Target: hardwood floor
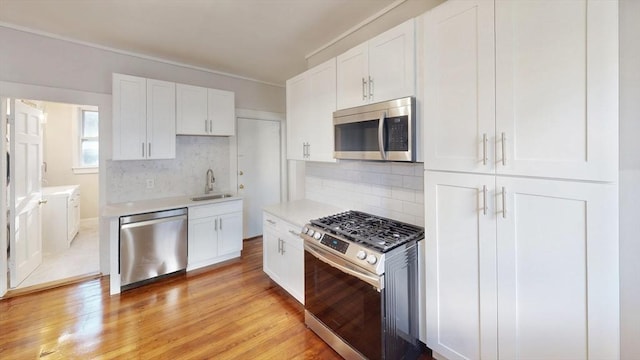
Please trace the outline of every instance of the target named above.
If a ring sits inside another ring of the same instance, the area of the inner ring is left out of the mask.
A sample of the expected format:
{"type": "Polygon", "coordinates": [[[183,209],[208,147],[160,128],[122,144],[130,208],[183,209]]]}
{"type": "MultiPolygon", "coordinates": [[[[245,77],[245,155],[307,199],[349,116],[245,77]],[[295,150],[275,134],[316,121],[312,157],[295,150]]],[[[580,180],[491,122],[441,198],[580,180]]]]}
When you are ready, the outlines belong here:
{"type": "MultiPolygon", "coordinates": [[[[244,243],[243,257],[206,271],[178,275],[113,296],[109,295],[107,277],[26,295],[0,300],[0,359],[122,359],[342,359],[335,352],[304,325],[302,306],[271,281],[262,271],[262,239],[258,238],[244,243]]],[[[422,359],[431,359],[426,354],[422,359]]]]}

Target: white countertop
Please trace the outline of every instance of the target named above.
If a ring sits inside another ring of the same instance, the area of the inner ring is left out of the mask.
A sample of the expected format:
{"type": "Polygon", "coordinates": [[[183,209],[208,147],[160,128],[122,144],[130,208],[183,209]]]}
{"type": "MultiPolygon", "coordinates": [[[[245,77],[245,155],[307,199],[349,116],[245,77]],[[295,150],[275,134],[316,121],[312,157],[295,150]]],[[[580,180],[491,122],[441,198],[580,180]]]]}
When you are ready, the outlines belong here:
{"type": "MultiPolygon", "coordinates": [[[[191,207],[223,202],[234,201],[242,198],[239,196],[234,196],[217,199],[196,201],[191,200],[192,196],[181,196],[177,197],[173,197],[120,203],[116,203],[107,205],[102,209],[101,216],[106,217],[117,217],[126,215],[150,212],[166,210],[176,208],[187,207],[191,207]]],[[[212,193],[211,195],[216,195],[212,193]]]]}
{"type": "Polygon", "coordinates": [[[63,185],[65,186],[60,186],[42,187],[41,190],[43,196],[52,196],[69,195],[74,191],[79,188],[79,185],[63,185]]]}
{"type": "Polygon", "coordinates": [[[271,214],[289,222],[294,225],[302,227],[311,220],[345,211],[347,210],[336,206],[305,199],[301,200],[298,200],[270,205],[264,207],[263,210],[271,214]]]}

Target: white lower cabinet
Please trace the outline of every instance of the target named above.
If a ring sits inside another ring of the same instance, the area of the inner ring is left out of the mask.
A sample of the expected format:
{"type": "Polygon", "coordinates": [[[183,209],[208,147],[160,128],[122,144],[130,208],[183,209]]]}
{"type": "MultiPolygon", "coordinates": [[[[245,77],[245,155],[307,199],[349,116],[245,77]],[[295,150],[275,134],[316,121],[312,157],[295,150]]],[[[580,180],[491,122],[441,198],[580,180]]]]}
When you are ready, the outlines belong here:
{"type": "Polygon", "coordinates": [[[210,265],[240,256],[242,248],[242,200],[235,200],[221,203],[201,205],[189,207],[188,224],[188,264],[187,271],[210,265]]]}
{"type": "Polygon", "coordinates": [[[68,249],[79,230],[80,220],[80,192],[78,184],[69,186],[46,187],[42,188],[43,197],[42,212],[43,246],[44,251],[50,253],[55,253],[68,249]]]}
{"type": "Polygon", "coordinates": [[[427,171],[425,175],[426,215],[426,253],[427,345],[440,357],[451,359],[614,359],[619,357],[618,340],[618,253],[616,220],[617,216],[617,190],[615,185],[427,171]]]}
{"type": "Polygon", "coordinates": [[[301,303],[304,304],[304,255],[303,240],[299,237],[300,228],[268,213],[264,212],[263,217],[263,269],[266,274],[301,303]]]}

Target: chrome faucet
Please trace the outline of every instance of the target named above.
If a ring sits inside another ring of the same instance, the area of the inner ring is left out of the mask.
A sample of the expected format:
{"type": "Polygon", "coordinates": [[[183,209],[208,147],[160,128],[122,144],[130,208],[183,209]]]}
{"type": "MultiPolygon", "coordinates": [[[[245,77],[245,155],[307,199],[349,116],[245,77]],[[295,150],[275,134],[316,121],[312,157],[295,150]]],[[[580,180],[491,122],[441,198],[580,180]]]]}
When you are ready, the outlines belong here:
{"type": "Polygon", "coordinates": [[[208,169],[206,175],[206,179],[205,194],[209,194],[212,190],[213,192],[213,188],[215,181],[215,180],[213,172],[211,169],[208,169]]]}

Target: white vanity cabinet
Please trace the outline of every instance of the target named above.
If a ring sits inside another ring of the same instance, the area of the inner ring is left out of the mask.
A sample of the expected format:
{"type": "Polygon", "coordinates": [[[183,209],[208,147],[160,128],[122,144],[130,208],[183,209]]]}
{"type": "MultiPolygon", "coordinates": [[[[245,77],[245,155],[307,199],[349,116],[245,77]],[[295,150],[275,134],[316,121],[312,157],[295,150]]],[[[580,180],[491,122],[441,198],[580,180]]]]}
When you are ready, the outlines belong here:
{"type": "Polygon", "coordinates": [[[242,248],[242,199],[238,199],[220,203],[189,206],[188,223],[188,271],[210,265],[240,256],[242,248]]]}
{"type": "Polygon", "coordinates": [[[267,212],[263,212],[263,269],[266,274],[301,303],[304,304],[304,254],[303,241],[300,235],[300,227],[292,224],[267,212]]]}
{"type": "Polygon", "coordinates": [[[43,248],[45,252],[53,253],[62,251],[70,247],[71,243],[79,231],[80,219],[80,190],[78,185],[47,187],[42,188],[42,199],[43,197],[42,212],[43,248]]]}
{"type": "Polygon", "coordinates": [[[402,97],[415,95],[415,26],[414,19],[411,19],[377,36],[372,39],[349,50],[337,57],[337,109],[343,109],[402,97]]]}
{"type": "Polygon", "coordinates": [[[175,159],[176,136],[175,105],[175,83],[121,74],[114,73],[112,93],[113,103],[113,160],[175,159]]]}
{"type": "Polygon", "coordinates": [[[335,162],[333,155],[333,113],[336,109],[336,58],[331,59],[288,80],[286,84],[287,130],[287,159],[292,160],[303,160],[329,162],[335,162]]]}
{"type": "Polygon", "coordinates": [[[183,84],[177,84],[176,97],[176,123],[178,135],[230,136],[235,135],[235,94],[234,92],[183,84]]]}

